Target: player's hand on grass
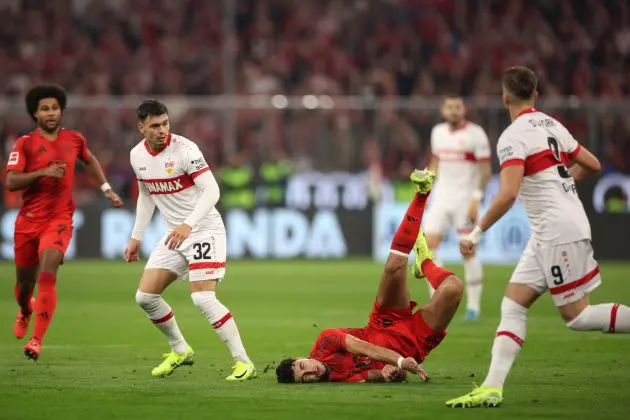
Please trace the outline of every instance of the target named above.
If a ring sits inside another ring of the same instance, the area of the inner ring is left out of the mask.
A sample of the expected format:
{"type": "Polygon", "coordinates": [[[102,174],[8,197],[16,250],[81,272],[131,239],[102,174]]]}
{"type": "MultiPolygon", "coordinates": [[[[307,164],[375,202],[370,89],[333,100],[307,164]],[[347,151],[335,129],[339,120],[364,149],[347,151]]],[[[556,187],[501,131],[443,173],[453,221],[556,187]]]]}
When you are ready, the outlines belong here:
{"type": "Polygon", "coordinates": [[[47,167],[40,170],[39,172],[42,177],[60,178],[64,176],[66,172],[66,164],[53,163],[47,167]]]}
{"type": "Polygon", "coordinates": [[[397,367],[392,365],[386,365],[382,370],[382,374],[385,382],[397,382],[403,380],[405,376],[405,372],[397,367]]]}
{"type": "Polygon", "coordinates": [[[186,223],[181,224],[172,231],[170,233],[166,239],[165,244],[170,249],[177,249],[182,243],[190,234],[192,230],[191,226],[187,225],[186,223]]]}
{"type": "Polygon", "coordinates": [[[460,251],[463,257],[465,258],[469,258],[475,255],[476,247],[474,243],[469,239],[465,238],[464,238],[460,240],[460,251]]]}
{"type": "Polygon", "coordinates": [[[134,262],[139,260],[139,253],[141,246],[141,241],[134,239],[130,239],[129,243],[127,247],[124,252],[124,258],[126,262],[134,262]]]}
{"type": "Polygon", "coordinates": [[[112,206],[117,207],[117,208],[122,207],[123,203],[120,197],[111,189],[104,191],[104,196],[109,200],[112,205],[112,206]]]}
{"type": "Polygon", "coordinates": [[[411,357],[406,357],[401,363],[401,367],[405,370],[415,374],[419,375],[421,379],[425,382],[429,381],[428,375],[415,359],[411,357]]]}

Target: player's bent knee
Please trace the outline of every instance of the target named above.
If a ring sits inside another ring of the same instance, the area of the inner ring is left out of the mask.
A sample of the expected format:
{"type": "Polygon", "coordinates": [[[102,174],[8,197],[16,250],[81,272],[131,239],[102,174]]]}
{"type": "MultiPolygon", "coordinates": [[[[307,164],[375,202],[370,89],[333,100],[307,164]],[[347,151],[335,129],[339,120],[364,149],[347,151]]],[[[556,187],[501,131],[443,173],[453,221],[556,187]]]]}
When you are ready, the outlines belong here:
{"type": "Polygon", "coordinates": [[[528,308],[522,306],[513,300],[508,297],[504,297],[501,304],[501,317],[502,321],[511,319],[514,320],[522,321],[527,319],[528,308]]]}
{"type": "Polygon", "coordinates": [[[439,288],[442,294],[449,300],[455,301],[459,301],[463,298],[464,290],[464,285],[461,279],[454,275],[451,275],[443,281],[439,288]]]}
{"type": "Polygon", "coordinates": [[[385,264],[384,269],[384,274],[388,276],[394,276],[402,274],[405,275],[407,266],[407,258],[399,255],[390,254],[385,264]]]}
{"type": "Polygon", "coordinates": [[[137,290],[135,295],[136,303],[143,308],[147,308],[157,304],[160,299],[160,294],[155,294],[147,293],[137,290]]]}

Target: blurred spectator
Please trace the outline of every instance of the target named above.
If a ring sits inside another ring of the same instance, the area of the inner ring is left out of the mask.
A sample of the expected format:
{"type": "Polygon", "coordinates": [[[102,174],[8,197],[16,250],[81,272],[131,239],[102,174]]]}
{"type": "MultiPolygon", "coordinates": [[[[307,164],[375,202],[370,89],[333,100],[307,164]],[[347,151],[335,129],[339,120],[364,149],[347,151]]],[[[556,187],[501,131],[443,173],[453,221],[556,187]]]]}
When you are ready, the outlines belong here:
{"type": "MultiPolygon", "coordinates": [[[[216,95],[225,93],[247,95],[360,95],[368,103],[373,98],[420,97],[450,93],[483,99],[500,93],[500,73],[507,65],[520,64],[531,66],[539,75],[541,96],[548,99],[569,96],[615,100],[630,96],[630,2],[613,0],[249,0],[235,0],[234,39],[223,38],[224,0],[133,0],[1,0],[0,55],[0,93],[21,103],[23,94],[30,85],[43,81],[56,81],[72,93],[91,96],[114,95],[216,95]],[[234,61],[226,62],[226,54],[233,54],[234,61]]],[[[428,159],[428,130],[439,118],[436,112],[382,110],[278,111],[252,107],[232,114],[220,108],[202,109],[182,103],[177,109],[171,103],[174,130],[198,142],[211,164],[220,166],[225,160],[222,149],[228,132],[235,133],[237,148],[250,154],[256,160],[264,160],[265,151],[278,147],[287,151],[296,169],[347,170],[364,169],[361,152],[370,137],[379,141],[386,176],[398,171],[403,161],[417,166],[428,159]]],[[[129,190],[134,178],[124,164],[126,151],[138,140],[131,104],[120,111],[71,108],[65,124],[85,133],[92,148],[103,156],[112,145],[116,148],[109,170],[121,187],[129,190]]],[[[598,151],[609,170],[630,172],[630,124],[622,112],[597,114],[603,121],[595,127],[584,111],[559,111],[559,115],[584,143],[595,133],[605,142],[598,151]]],[[[2,114],[0,129],[5,153],[17,136],[31,129],[28,117],[2,114]]],[[[506,124],[505,117],[479,110],[477,116],[495,137],[506,124]]]]}

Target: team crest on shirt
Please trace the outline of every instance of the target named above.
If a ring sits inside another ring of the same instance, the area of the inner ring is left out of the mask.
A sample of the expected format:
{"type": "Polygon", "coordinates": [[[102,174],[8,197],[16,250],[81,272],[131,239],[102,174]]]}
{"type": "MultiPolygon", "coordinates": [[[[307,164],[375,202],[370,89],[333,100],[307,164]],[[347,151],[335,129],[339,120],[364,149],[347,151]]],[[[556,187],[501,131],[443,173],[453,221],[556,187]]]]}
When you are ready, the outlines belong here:
{"type": "Polygon", "coordinates": [[[164,165],[165,165],[165,169],[166,171],[169,175],[173,173],[175,166],[175,162],[168,160],[170,161],[166,161],[164,165]]]}

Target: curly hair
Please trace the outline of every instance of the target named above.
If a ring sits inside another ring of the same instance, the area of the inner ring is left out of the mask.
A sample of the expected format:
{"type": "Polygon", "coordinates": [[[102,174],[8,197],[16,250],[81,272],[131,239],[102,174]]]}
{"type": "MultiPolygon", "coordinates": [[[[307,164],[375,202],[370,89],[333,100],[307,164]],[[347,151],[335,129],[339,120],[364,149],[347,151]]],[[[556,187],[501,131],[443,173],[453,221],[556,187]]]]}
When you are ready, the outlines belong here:
{"type": "Polygon", "coordinates": [[[37,85],[29,89],[25,97],[26,110],[33,120],[37,121],[34,115],[37,111],[39,103],[42,99],[53,98],[57,100],[60,106],[62,111],[65,110],[67,102],[67,95],[65,91],[61,86],[53,84],[44,84],[40,85],[37,85]]]}

